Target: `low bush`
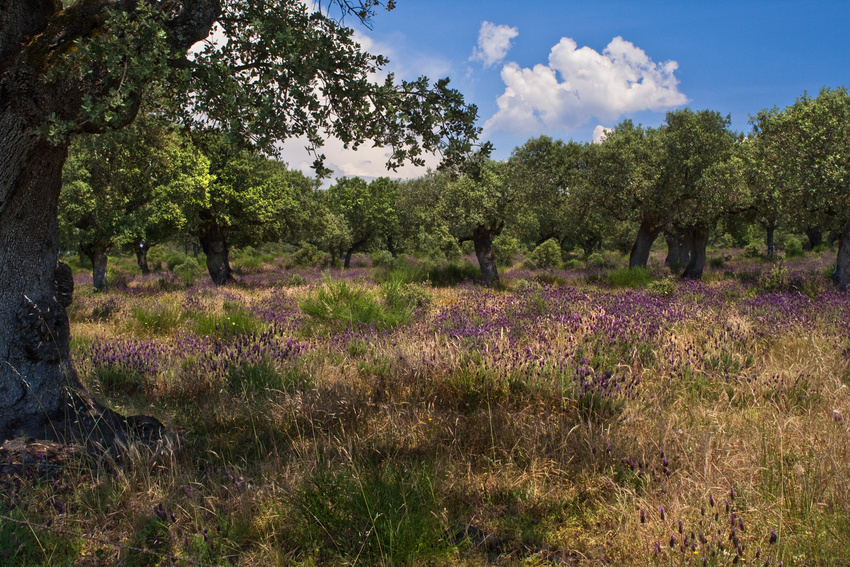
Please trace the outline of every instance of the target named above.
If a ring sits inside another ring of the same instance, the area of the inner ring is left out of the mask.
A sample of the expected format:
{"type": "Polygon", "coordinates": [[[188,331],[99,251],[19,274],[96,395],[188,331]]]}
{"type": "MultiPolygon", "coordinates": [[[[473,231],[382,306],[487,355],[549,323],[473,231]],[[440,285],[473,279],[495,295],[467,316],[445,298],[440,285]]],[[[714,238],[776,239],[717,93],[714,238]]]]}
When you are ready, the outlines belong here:
{"type": "Polygon", "coordinates": [[[617,287],[626,287],[633,288],[646,286],[654,280],[648,270],[644,267],[640,267],[626,268],[624,267],[608,274],[607,279],[610,285],[617,287]]]}
{"type": "Polygon", "coordinates": [[[324,280],[323,286],[312,295],[300,303],[300,308],[315,323],[333,329],[366,325],[381,329],[391,328],[410,320],[412,309],[406,305],[382,305],[370,291],[360,287],[355,287],[343,280],[333,280],[329,277],[324,280]]]}
{"type": "Polygon", "coordinates": [[[302,243],[300,248],[293,254],[291,260],[292,266],[309,267],[327,267],[331,265],[332,261],[332,256],[327,252],[319,250],[315,245],[308,243],[302,243]]]}
{"type": "Polygon", "coordinates": [[[803,247],[801,241],[795,237],[789,236],[785,241],[785,254],[787,258],[803,256],[804,252],[803,247]]]}
{"type": "Polygon", "coordinates": [[[557,267],[561,266],[562,257],[562,253],[560,245],[558,241],[553,238],[542,243],[533,250],[529,258],[534,267],[538,268],[557,267]]]}

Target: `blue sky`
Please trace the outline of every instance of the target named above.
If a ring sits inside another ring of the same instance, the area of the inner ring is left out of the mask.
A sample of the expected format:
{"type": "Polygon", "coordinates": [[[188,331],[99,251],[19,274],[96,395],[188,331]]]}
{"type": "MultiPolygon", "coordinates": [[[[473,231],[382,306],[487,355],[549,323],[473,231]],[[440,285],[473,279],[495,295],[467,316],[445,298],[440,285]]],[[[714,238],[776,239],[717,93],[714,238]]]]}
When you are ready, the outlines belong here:
{"type": "MultiPolygon", "coordinates": [[[[387,69],[408,80],[424,74],[433,79],[448,76],[469,102],[477,104],[485,138],[495,143],[495,159],[506,159],[515,147],[542,133],[562,140],[591,141],[602,127],[612,127],[627,118],[648,126],[660,126],[667,111],[678,108],[708,109],[731,115],[733,130],[747,132],[749,116],[765,108],[787,106],[806,91],[815,96],[822,87],[850,86],[850,1],[759,1],[677,2],[597,1],[399,0],[396,10],[377,14],[371,30],[357,26],[357,38],[369,52],[385,54],[392,61],[387,69]]],[[[369,149],[352,154],[329,142],[325,152],[337,175],[385,176],[381,151],[369,149]]],[[[290,142],[285,157],[296,168],[309,162],[290,142]]],[[[421,169],[406,168],[390,176],[415,177],[425,172],[421,169]]]]}

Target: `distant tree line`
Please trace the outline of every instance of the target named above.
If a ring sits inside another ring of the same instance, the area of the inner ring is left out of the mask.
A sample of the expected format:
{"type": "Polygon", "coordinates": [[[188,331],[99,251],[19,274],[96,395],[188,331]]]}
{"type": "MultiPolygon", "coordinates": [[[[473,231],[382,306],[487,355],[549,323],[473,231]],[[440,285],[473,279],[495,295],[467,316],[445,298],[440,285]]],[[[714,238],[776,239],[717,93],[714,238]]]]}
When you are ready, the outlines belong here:
{"type": "Polygon", "coordinates": [[[193,239],[205,253],[211,279],[221,286],[232,279],[229,249],[279,240],[314,250],[349,266],[354,252],[382,250],[442,257],[459,256],[462,247],[475,252],[486,285],[499,282],[498,263],[516,250],[532,251],[544,245],[564,253],[578,248],[588,254],[605,246],[629,252],[629,267],[646,267],[652,245],[663,235],[667,246],[666,264],[683,278],[700,279],[706,264],[706,248],[712,235],[729,232],[740,234],[742,226],[757,226],[763,231],[768,256],[774,255],[776,230],[805,233],[813,247],[831,233],[838,244],[834,284],[845,290],[850,279],[850,98],[846,88],[825,89],[815,98],[804,95],[788,108],[763,110],[751,119],[752,130],[745,136],[730,130],[730,118],[713,111],[684,109],[669,112],[663,125],[653,129],[624,120],[599,143],[564,142],[543,136],[529,140],[502,163],[472,156],[460,165],[409,180],[342,178],[325,191],[314,181],[278,162],[234,145],[220,134],[197,132],[190,137],[165,123],[146,118],[119,132],[80,139],[72,145],[64,176],[61,209],[63,245],[92,259],[95,288],[106,288],[106,256],[114,249],[134,250],[141,270],[147,273],[146,248],[177,237],[193,239]]]}

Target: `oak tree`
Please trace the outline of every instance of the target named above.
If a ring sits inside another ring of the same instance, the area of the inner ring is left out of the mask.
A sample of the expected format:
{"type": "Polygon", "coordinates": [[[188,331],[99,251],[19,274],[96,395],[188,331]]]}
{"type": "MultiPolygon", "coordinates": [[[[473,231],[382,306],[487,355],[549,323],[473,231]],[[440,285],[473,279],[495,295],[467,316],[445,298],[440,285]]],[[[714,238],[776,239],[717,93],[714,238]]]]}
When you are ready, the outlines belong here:
{"type": "MultiPolygon", "coordinates": [[[[93,402],[81,384],[69,358],[70,328],[65,308],[70,304],[74,286],[68,267],[57,262],[59,250],[57,211],[62,171],[72,135],[121,129],[132,122],[144,101],[155,102],[163,115],[190,128],[210,128],[224,132],[232,140],[272,154],[279,140],[303,136],[317,153],[317,169],[322,170],[321,142],[330,135],[355,148],[368,140],[391,149],[389,167],[405,161],[422,162],[422,152],[442,151],[445,161],[456,161],[468,152],[479,131],[474,123],[476,113],[444,79],[431,85],[427,79],[397,82],[391,74],[380,84],[372,79],[387,60],[363,51],[353,38],[352,30],[339,24],[329,13],[310,10],[298,0],[0,0],[0,439],[23,433],[42,438],[98,437],[108,445],[142,420],[126,420],[93,402]]],[[[349,14],[368,23],[379,7],[392,8],[393,0],[336,0],[330,4],[342,15],[349,14]]]]}

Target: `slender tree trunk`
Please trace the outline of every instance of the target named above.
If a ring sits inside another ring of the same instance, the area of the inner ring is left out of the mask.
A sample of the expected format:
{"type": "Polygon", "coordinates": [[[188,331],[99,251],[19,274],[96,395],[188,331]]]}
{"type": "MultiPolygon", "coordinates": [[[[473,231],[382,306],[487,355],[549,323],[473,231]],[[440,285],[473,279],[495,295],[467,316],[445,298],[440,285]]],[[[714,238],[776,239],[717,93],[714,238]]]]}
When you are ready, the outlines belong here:
{"type": "Polygon", "coordinates": [[[808,249],[811,250],[823,243],[823,235],[821,231],[815,228],[810,227],[805,230],[808,240],[808,249]]]}
{"type": "Polygon", "coordinates": [[[108,254],[106,248],[98,245],[87,245],[81,247],[82,252],[87,256],[92,263],[92,272],[94,289],[99,292],[103,292],[107,291],[107,276],[108,254]]]}
{"type": "Polygon", "coordinates": [[[225,285],[234,280],[231,267],[229,263],[229,248],[226,238],[226,231],[214,225],[200,232],[199,239],[202,248],[207,257],[207,268],[213,283],[218,286],[225,285]]]}
{"type": "Polygon", "coordinates": [[[847,291],[850,283],[850,219],[848,219],[839,235],[836,265],[833,275],[833,283],[842,291],[847,291]]]}
{"type": "Polygon", "coordinates": [[[706,249],[708,240],[709,232],[708,228],[702,227],[695,227],[688,232],[691,232],[689,261],[682,275],[683,279],[700,279],[704,270],[706,262],[706,249]]]}
{"type": "Polygon", "coordinates": [[[142,274],[146,275],[150,273],[150,268],[147,259],[147,255],[149,247],[146,243],[141,243],[135,247],[135,253],[137,260],[137,264],[141,270],[142,274]]]}
{"type": "Polygon", "coordinates": [[[344,258],[344,269],[348,269],[350,268],[350,264],[351,258],[354,252],[354,248],[353,247],[346,250],[344,258]]]}
{"type": "Polygon", "coordinates": [[[660,228],[647,221],[643,221],[639,228],[636,239],[631,251],[629,261],[629,269],[639,267],[646,268],[652,246],[657,237],[660,232],[660,228]]]}
{"type": "Polygon", "coordinates": [[[492,286],[499,283],[499,277],[496,263],[495,254],[492,243],[493,239],[493,235],[490,231],[480,225],[473,231],[473,240],[475,252],[480,266],[483,283],[488,286],[492,286]]]}
{"type": "Polygon", "coordinates": [[[768,258],[773,258],[775,253],[775,224],[772,224],[767,227],[766,231],[766,238],[767,254],[768,258]]]}

